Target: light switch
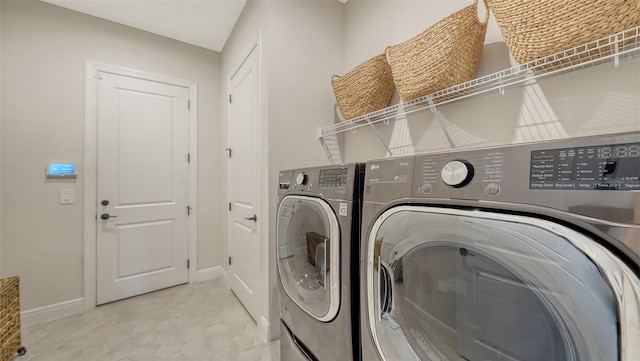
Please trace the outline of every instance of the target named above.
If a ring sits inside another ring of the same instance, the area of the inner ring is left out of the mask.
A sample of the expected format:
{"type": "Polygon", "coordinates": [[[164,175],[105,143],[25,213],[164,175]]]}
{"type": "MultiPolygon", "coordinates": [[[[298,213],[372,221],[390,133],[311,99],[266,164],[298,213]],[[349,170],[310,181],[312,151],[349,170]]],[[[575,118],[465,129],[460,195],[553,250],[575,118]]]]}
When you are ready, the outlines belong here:
{"type": "Polygon", "coordinates": [[[60,189],[59,194],[59,203],[62,204],[73,204],[74,202],[74,193],[73,189],[60,189]]]}

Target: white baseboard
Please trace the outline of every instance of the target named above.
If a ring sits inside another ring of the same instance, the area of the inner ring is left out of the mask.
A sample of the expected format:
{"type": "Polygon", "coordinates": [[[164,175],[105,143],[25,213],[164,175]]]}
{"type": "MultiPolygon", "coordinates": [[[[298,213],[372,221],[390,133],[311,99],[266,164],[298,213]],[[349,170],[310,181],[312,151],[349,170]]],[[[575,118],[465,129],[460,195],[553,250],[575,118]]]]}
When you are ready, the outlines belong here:
{"type": "Polygon", "coordinates": [[[272,340],[271,329],[271,323],[268,321],[263,317],[261,317],[260,320],[257,325],[257,332],[259,336],[263,341],[267,342],[272,340]]]}
{"type": "Polygon", "coordinates": [[[210,268],[199,270],[197,272],[196,282],[201,282],[209,280],[218,278],[222,278],[223,283],[227,284],[227,274],[225,270],[222,266],[216,266],[210,268]]]}
{"type": "Polygon", "coordinates": [[[63,302],[33,309],[21,312],[21,326],[26,327],[53,320],[79,313],[84,312],[84,303],[83,298],[79,298],[63,302]]]}

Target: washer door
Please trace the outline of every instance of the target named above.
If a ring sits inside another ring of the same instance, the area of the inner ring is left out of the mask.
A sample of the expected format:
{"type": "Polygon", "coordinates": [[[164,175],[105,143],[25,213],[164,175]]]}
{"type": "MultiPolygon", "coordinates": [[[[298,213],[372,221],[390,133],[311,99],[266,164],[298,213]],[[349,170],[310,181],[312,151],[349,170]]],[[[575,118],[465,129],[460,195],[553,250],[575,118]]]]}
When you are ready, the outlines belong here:
{"type": "Polygon", "coordinates": [[[640,316],[640,282],[637,275],[619,259],[593,240],[562,225],[535,218],[478,211],[408,206],[389,209],[375,222],[367,244],[368,317],[372,336],[382,358],[386,360],[535,361],[640,360],[640,349],[637,344],[640,316]]]}
{"type": "Polygon", "coordinates": [[[277,227],[277,239],[278,271],[282,285],[286,293],[299,307],[319,321],[327,322],[333,319],[339,310],[340,300],[340,235],[337,217],[328,203],[321,199],[303,196],[285,196],[281,202],[278,210],[277,227]]]}

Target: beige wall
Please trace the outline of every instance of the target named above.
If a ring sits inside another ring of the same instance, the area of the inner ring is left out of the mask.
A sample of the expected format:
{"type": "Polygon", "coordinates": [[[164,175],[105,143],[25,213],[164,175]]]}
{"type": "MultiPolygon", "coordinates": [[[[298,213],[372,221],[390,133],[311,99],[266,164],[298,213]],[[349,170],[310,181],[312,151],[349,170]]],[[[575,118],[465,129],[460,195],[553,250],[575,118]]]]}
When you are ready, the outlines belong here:
{"type": "MultiPolygon", "coordinates": [[[[495,145],[600,134],[640,130],[640,60],[623,61],[618,69],[610,64],[538,81],[535,85],[507,91],[503,97],[496,91],[490,95],[464,100],[438,108],[447,123],[446,129],[454,144],[449,144],[442,128],[430,111],[422,111],[403,120],[376,127],[395,156],[459,148],[495,145]]],[[[446,16],[472,3],[470,0],[381,1],[351,0],[345,6],[345,72],[370,57],[383,52],[386,47],[409,39],[446,16]]],[[[516,64],[509,54],[495,19],[490,16],[484,46],[477,75],[482,76],[508,68],[516,64]]],[[[365,127],[355,132],[344,133],[342,160],[350,162],[387,157],[387,150],[369,128],[365,127]]],[[[396,94],[391,103],[399,102],[396,94]]]]}
{"type": "Polygon", "coordinates": [[[22,307],[26,310],[83,297],[83,163],[85,61],[89,60],[194,81],[199,84],[198,144],[199,162],[199,206],[197,212],[199,219],[199,269],[219,265],[224,258],[217,246],[222,236],[223,221],[222,206],[225,196],[216,191],[224,186],[225,179],[217,176],[216,167],[221,161],[217,151],[223,144],[223,134],[219,114],[220,54],[37,1],[3,1],[1,5],[2,13],[2,113],[1,164],[2,228],[2,276],[20,275],[22,279],[22,307]],[[43,167],[50,161],[72,161],[78,164],[80,176],[75,180],[46,180],[43,167]],[[58,204],[58,191],[61,187],[75,190],[75,204],[62,206],[58,204]]]}
{"type": "Polygon", "coordinates": [[[327,159],[316,135],[316,127],[330,125],[333,121],[333,97],[330,84],[331,75],[342,67],[343,57],[343,7],[338,1],[249,1],[222,52],[222,72],[225,82],[221,88],[226,92],[226,81],[234,68],[238,66],[259,32],[262,32],[263,68],[264,142],[263,146],[267,161],[264,188],[265,197],[263,210],[268,216],[269,222],[262,225],[269,252],[263,256],[263,265],[268,263],[268,268],[263,269],[266,298],[261,307],[262,318],[272,323],[271,337],[277,337],[279,314],[275,261],[275,226],[275,211],[277,207],[277,186],[279,170],[297,167],[327,164],[327,159]]]}

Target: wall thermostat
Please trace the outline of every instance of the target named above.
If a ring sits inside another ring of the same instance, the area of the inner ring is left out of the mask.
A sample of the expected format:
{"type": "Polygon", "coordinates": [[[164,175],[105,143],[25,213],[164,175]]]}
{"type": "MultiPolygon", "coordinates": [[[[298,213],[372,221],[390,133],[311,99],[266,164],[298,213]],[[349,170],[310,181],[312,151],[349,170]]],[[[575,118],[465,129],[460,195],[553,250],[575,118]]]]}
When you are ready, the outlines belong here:
{"type": "Polygon", "coordinates": [[[53,163],[48,163],[46,170],[46,174],[48,178],[73,178],[77,177],[76,168],[76,163],[69,163],[55,162],[53,163]]]}

